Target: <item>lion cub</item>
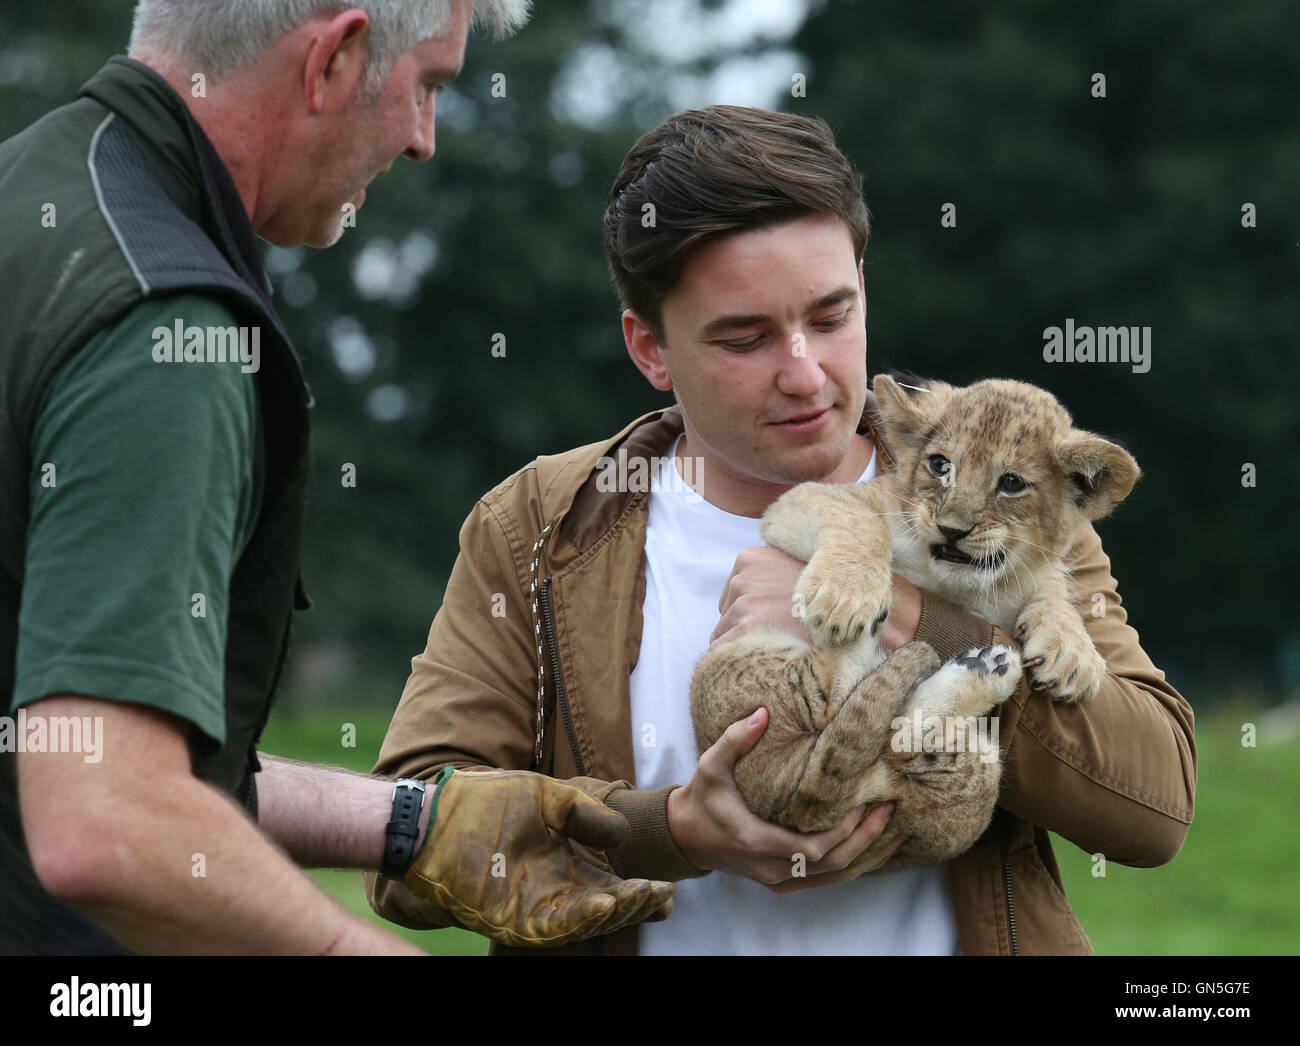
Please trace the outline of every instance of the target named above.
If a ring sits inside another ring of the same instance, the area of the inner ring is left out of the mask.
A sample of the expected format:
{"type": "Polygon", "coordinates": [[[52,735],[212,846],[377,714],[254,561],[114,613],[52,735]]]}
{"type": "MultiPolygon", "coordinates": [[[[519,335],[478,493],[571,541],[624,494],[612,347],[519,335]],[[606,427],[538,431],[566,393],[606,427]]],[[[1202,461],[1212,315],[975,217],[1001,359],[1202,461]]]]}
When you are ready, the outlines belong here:
{"type": "Polygon", "coordinates": [[[1021,382],[989,379],[961,389],[939,382],[911,387],[879,374],[873,384],[897,468],[864,484],[800,484],[772,503],[761,520],[766,542],[806,562],[794,596],[813,637],[812,645],[786,634],[754,633],[708,651],[696,669],[690,694],[699,751],[710,747],[731,723],[766,705],[770,722],[758,745],[735,765],[736,780],[752,810],[763,818],[804,832],[827,829],[860,804],[893,801],[896,806],[883,838],[908,835],[886,870],[949,859],[967,850],[988,826],[996,802],[1001,770],[997,740],[976,722],[1013,693],[1022,675],[1021,653],[999,645],[970,652],[942,666],[930,645],[915,641],[886,657],[875,638],[891,607],[892,571],[1016,634],[1035,686],[1053,699],[1073,704],[1095,695],[1107,670],[1076,611],[1064,558],[1080,525],[1107,515],[1132,489],[1140,473],[1135,460],[1117,444],[1073,427],[1070,416],[1049,392],[1021,382]]]}

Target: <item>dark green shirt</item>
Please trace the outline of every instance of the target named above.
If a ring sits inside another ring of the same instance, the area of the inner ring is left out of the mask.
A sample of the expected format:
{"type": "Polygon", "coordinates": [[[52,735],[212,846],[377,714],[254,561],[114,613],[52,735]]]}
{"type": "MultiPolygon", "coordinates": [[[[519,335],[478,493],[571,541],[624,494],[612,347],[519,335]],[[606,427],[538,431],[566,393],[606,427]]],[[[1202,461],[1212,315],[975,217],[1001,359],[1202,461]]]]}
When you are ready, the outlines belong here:
{"type": "Polygon", "coordinates": [[[225,740],[224,675],[229,582],[235,564],[252,534],[262,497],[261,424],[253,373],[243,373],[238,362],[155,362],[156,329],[174,330],[177,318],[190,328],[227,328],[238,323],[224,305],[192,295],[150,300],[132,309],[120,323],[97,334],[58,371],[47,390],[32,437],[31,511],[19,623],[13,709],[48,695],[68,693],[143,704],[183,717],[218,744],[225,740]]]}

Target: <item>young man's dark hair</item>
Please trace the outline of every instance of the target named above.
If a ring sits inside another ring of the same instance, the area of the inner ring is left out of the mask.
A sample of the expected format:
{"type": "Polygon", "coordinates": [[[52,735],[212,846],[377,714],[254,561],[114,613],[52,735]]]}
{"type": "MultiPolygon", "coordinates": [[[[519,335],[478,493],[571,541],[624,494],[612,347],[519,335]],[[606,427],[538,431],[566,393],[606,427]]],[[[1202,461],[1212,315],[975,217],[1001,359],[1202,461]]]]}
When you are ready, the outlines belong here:
{"type": "Polygon", "coordinates": [[[856,256],[861,257],[869,236],[869,213],[863,198],[863,178],[836,146],[831,130],[824,120],[765,110],[719,105],[681,113],[640,138],[628,153],[613,184],[603,221],[605,251],[622,306],[635,312],[662,344],[664,337],[661,311],[662,299],[675,285],[687,253],[707,240],[740,231],[773,226],[805,215],[830,214],[841,218],[851,231],[856,256]]]}

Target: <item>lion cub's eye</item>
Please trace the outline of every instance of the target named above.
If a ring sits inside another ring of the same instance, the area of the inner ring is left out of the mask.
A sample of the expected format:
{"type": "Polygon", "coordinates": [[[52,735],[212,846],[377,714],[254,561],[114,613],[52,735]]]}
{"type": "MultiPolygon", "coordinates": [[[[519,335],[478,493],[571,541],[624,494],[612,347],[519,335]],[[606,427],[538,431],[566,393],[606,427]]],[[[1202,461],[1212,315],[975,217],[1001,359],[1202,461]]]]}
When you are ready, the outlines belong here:
{"type": "Polygon", "coordinates": [[[945,456],[938,454],[933,454],[928,459],[928,465],[930,473],[939,478],[943,478],[949,474],[951,470],[951,463],[945,456]]]}
{"type": "Polygon", "coordinates": [[[1025,481],[1016,475],[1011,473],[1007,473],[1000,477],[997,489],[1001,492],[1012,494],[1023,492],[1027,487],[1025,481]]]}

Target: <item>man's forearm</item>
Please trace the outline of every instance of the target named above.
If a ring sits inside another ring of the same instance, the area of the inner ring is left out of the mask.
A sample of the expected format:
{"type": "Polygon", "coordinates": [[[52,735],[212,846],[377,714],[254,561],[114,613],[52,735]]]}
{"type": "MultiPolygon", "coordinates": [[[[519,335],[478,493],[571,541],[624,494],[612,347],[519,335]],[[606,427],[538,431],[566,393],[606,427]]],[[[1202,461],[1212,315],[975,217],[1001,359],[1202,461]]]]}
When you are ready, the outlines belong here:
{"type": "Polygon", "coordinates": [[[342,909],[293,864],[226,796],[190,775],[161,774],[106,781],[58,755],[45,753],[19,757],[24,826],[37,872],[48,890],[84,910],[127,948],[144,953],[253,954],[418,954],[399,938],[342,909]],[[80,771],[86,782],[75,787],[80,800],[72,807],[57,794],[57,778],[74,779],[80,771]]]}
{"type": "Polygon", "coordinates": [[[153,884],[147,891],[133,889],[89,901],[82,906],[129,949],[145,953],[234,954],[419,954],[418,950],[396,936],[342,909],[276,849],[227,799],[196,780],[194,794],[165,805],[150,834],[127,844],[136,871],[123,870],[122,883],[153,884]],[[151,843],[156,851],[152,858],[147,855],[151,843]]]}
{"type": "MultiPolygon", "coordinates": [[[[386,841],[385,830],[392,813],[393,782],[328,766],[302,763],[263,753],[259,755],[263,770],[258,776],[259,825],[302,867],[377,869],[381,866],[386,841]]],[[[427,827],[430,805],[427,800],[421,811],[415,849],[421,845],[427,827]]]]}

